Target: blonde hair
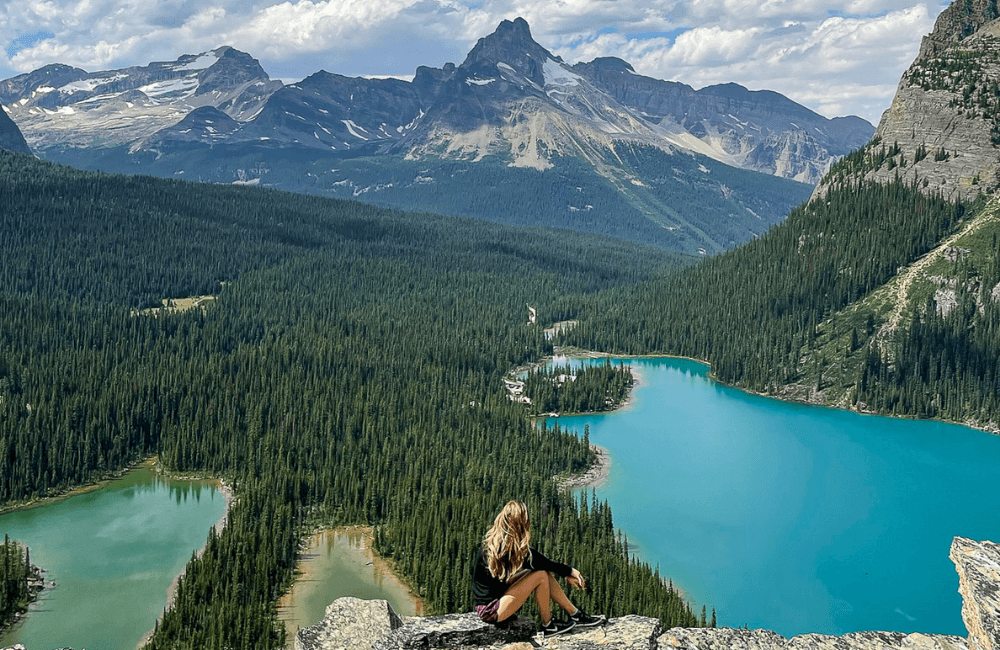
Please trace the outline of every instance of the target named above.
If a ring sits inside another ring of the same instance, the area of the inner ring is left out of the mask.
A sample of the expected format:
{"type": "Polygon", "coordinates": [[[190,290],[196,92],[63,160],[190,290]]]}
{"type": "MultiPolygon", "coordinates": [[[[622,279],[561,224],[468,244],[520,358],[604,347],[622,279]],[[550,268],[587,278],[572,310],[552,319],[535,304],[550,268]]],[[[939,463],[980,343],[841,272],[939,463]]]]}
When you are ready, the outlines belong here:
{"type": "Polygon", "coordinates": [[[492,526],[484,537],[485,557],[490,574],[503,582],[509,581],[521,567],[529,555],[530,523],[527,507],[522,501],[509,501],[496,517],[492,526]]]}

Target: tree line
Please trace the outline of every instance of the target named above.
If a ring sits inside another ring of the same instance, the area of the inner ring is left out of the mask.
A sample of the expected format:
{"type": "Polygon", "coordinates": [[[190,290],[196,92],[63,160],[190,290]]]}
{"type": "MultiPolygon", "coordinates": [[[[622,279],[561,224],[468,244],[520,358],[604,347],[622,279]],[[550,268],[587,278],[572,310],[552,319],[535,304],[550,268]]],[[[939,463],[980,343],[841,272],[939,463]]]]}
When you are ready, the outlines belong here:
{"type": "Polygon", "coordinates": [[[817,399],[832,388],[844,396],[848,406],[891,414],[943,418],[987,426],[1000,420],[997,401],[1000,310],[990,291],[999,284],[997,228],[988,228],[975,246],[977,255],[953,262],[958,307],[945,314],[930,295],[912,311],[913,317],[886,337],[878,335],[889,315],[869,297],[904,268],[922,256],[988,206],[982,198],[973,203],[952,202],[898,180],[885,184],[844,179],[834,181],[827,195],[792,210],[787,220],[759,239],[704,262],[631,285],[616,286],[587,297],[567,316],[579,320],[578,327],[558,334],[557,342],[620,354],[670,354],[707,360],[719,380],[767,394],[784,395],[790,386],[802,386],[817,399]]]}
{"type": "Polygon", "coordinates": [[[524,304],[538,305],[544,320],[555,320],[593,292],[636,283],[680,262],[662,251],[609,240],[541,229],[518,229],[465,219],[389,211],[361,204],[268,191],[89,173],[0,152],[0,493],[0,502],[9,504],[51,494],[104,475],[155,453],[169,469],[226,477],[236,492],[225,530],[210,535],[204,554],[189,563],[172,608],[163,615],[148,648],[278,648],[286,641],[274,605],[292,581],[299,539],[316,524],[367,524],[377,527],[376,546],[414,584],[432,612],[470,609],[468,562],[494,514],[511,497],[532,503],[541,548],[574,563],[609,591],[584,597],[583,607],[661,616],[667,624],[696,624],[698,619],[652,568],[629,556],[614,531],[610,509],[557,492],[552,476],[586,468],[591,450],[572,433],[540,434],[502,389],[505,372],[552,352],[539,327],[528,326],[524,304]],[[218,295],[207,308],[153,316],[137,311],[171,297],[218,295]]]}

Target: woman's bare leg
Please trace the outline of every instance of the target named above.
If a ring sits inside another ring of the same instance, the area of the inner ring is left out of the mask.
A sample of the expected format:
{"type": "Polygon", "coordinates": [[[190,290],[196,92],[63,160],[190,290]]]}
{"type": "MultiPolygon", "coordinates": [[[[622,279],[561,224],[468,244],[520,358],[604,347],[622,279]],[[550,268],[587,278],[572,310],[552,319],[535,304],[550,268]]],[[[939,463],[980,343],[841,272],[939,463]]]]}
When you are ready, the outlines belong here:
{"type": "Polygon", "coordinates": [[[548,573],[548,578],[550,597],[554,601],[569,615],[573,614],[578,610],[570,600],[552,574],[548,573]]]}
{"type": "Polygon", "coordinates": [[[551,577],[549,573],[544,571],[534,571],[519,580],[509,587],[504,595],[500,599],[500,603],[497,613],[497,621],[503,621],[517,612],[530,595],[534,593],[543,624],[547,624],[551,619],[550,594],[550,583],[551,577]]]}

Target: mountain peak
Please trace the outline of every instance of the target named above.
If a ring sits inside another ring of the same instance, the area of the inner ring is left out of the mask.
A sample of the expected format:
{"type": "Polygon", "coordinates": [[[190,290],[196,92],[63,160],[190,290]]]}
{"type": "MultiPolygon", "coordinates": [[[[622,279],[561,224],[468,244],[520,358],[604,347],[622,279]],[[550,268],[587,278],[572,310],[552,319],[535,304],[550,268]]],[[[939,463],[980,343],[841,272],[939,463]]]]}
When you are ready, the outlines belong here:
{"type": "Polygon", "coordinates": [[[923,58],[934,55],[944,50],[950,45],[963,40],[977,32],[984,26],[1000,18],[1000,12],[997,7],[997,0],[963,0],[962,2],[954,1],[940,13],[936,21],[932,32],[922,40],[918,58],[923,58]]]}
{"type": "Polygon", "coordinates": [[[539,85],[544,85],[543,65],[546,60],[551,59],[562,62],[560,58],[553,55],[532,38],[529,25],[523,18],[519,17],[512,21],[506,20],[502,21],[493,33],[480,39],[460,67],[471,70],[481,69],[486,73],[495,72],[498,63],[505,64],[539,85]]]}
{"type": "Polygon", "coordinates": [[[617,57],[599,57],[588,63],[577,64],[574,69],[578,66],[584,68],[602,72],[634,73],[634,69],[631,64],[617,57]]]}

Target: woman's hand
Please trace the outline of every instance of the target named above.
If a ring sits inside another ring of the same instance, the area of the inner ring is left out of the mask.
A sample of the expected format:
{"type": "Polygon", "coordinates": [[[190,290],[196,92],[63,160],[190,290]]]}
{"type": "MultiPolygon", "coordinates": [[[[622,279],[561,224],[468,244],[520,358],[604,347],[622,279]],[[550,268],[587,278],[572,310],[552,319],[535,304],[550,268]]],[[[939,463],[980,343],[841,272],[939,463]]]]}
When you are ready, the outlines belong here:
{"type": "Polygon", "coordinates": [[[567,582],[574,587],[578,589],[585,589],[586,584],[584,579],[581,573],[574,567],[571,571],[571,575],[567,578],[567,582]]]}

